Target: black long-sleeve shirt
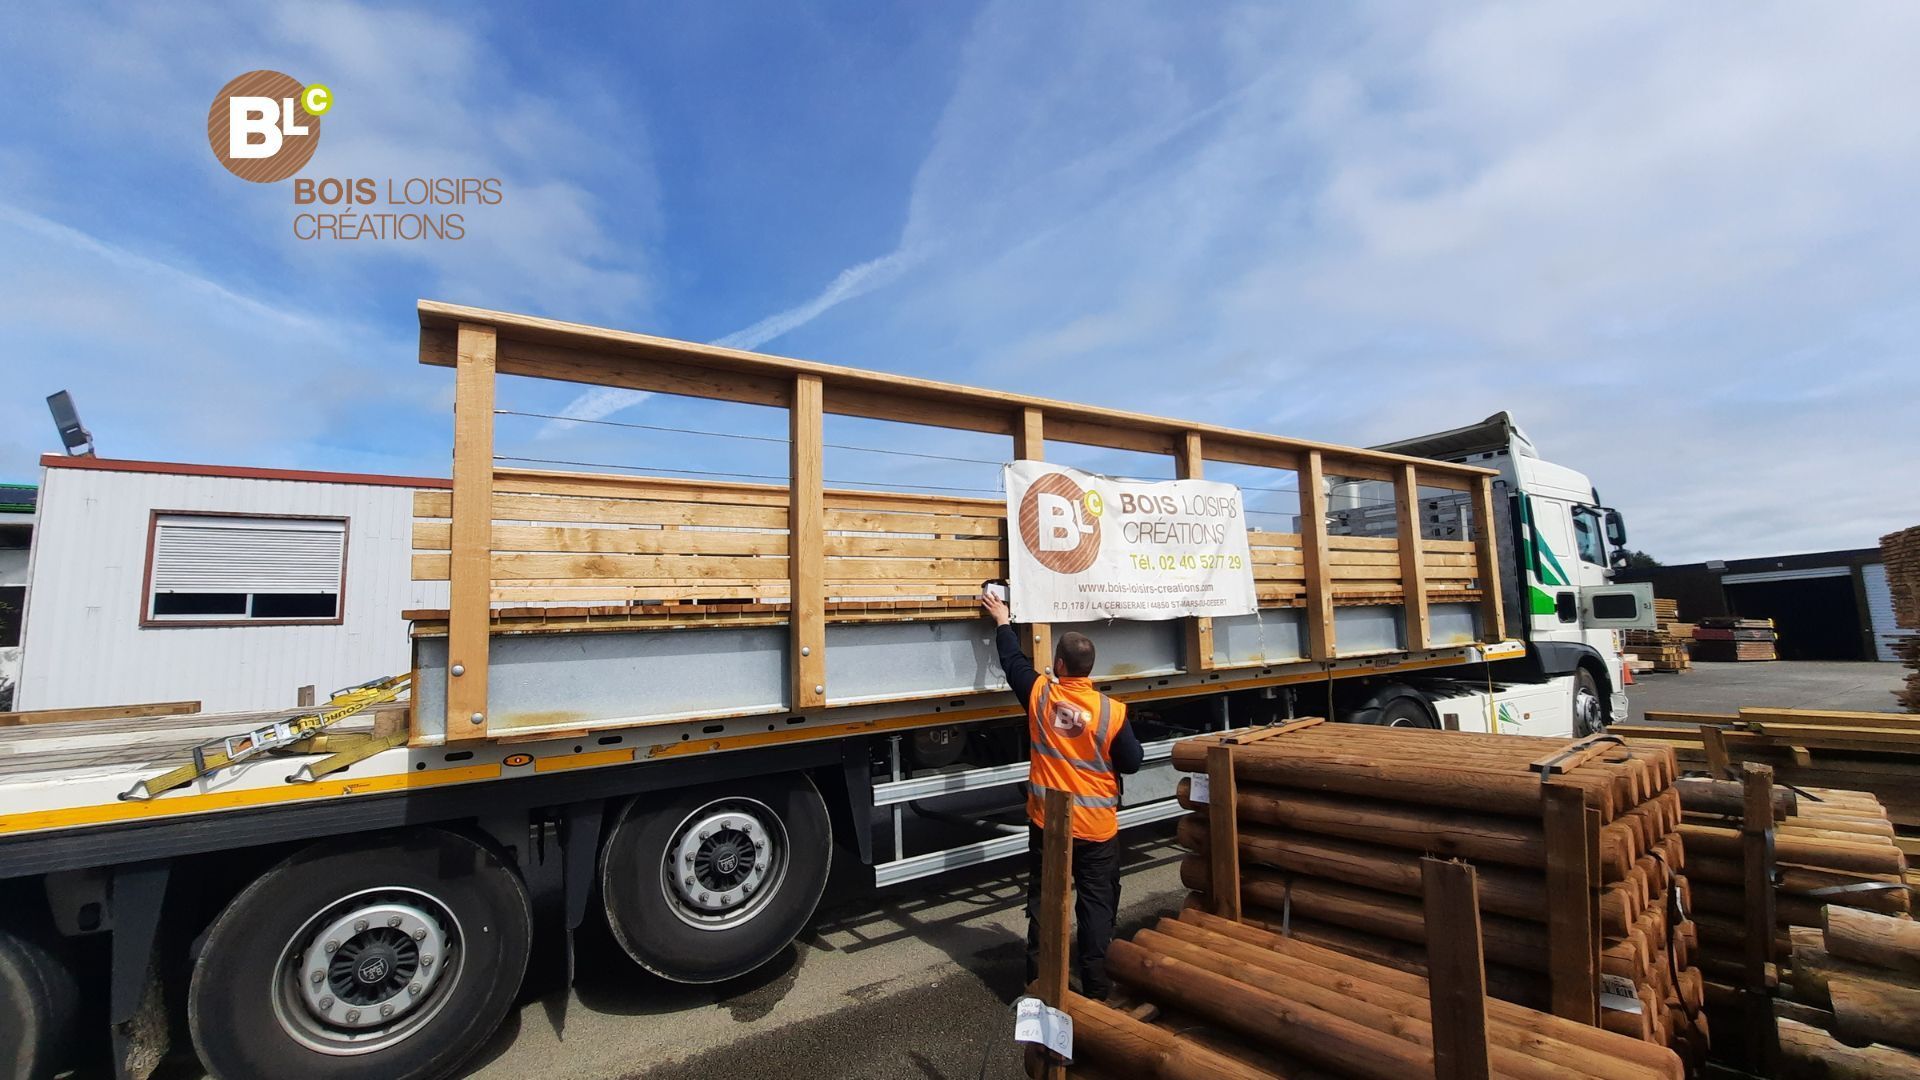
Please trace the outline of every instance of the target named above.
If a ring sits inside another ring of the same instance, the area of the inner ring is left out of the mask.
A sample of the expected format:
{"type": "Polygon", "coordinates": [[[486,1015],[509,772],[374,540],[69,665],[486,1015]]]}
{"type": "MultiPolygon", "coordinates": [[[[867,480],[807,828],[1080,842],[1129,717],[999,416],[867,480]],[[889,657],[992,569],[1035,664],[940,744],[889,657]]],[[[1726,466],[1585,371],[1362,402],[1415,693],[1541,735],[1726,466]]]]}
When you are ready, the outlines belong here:
{"type": "MultiPolygon", "coordinates": [[[[1030,701],[1034,687],[1042,677],[1020,646],[1017,635],[1010,626],[1002,625],[997,630],[996,643],[1000,665],[1012,690],[1024,705],[1030,701]]],[[[1143,761],[1144,751],[1130,724],[1123,723],[1110,744],[1110,755],[1116,771],[1123,774],[1137,773],[1143,761]]]]}

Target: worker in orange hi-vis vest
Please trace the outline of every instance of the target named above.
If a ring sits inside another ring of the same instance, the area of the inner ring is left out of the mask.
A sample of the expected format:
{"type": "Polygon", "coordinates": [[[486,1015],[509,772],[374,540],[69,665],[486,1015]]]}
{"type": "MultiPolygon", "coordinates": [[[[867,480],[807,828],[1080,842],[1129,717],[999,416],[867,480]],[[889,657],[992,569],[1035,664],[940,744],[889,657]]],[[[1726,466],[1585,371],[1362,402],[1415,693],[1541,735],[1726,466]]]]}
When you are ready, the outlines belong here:
{"type": "Polygon", "coordinates": [[[1106,971],[1106,954],[1114,933],[1119,900],[1117,818],[1120,795],[1119,775],[1138,771],[1144,750],[1127,723],[1127,706],[1096,691],[1090,679],[1095,657],[1094,643],[1082,633],[1064,632],[1057,641],[1051,677],[1042,677],[1020,647],[1006,603],[989,593],[982,593],[981,604],[995,622],[999,662],[1012,690],[1027,707],[1030,748],[1026,984],[1038,979],[1039,928],[1037,920],[1041,883],[1045,791],[1052,789],[1067,791],[1072,801],[1072,872],[1076,893],[1079,992],[1098,1001],[1112,990],[1106,971]]]}

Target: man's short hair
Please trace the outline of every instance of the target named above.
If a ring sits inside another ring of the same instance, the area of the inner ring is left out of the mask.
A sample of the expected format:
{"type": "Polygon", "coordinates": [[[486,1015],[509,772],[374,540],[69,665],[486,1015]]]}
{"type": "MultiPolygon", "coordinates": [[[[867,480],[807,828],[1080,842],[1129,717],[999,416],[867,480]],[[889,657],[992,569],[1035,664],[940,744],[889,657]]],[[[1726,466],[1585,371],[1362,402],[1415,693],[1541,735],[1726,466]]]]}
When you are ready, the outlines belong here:
{"type": "Polygon", "coordinates": [[[1076,632],[1067,632],[1060,637],[1056,645],[1055,656],[1060,675],[1067,677],[1085,677],[1091,674],[1095,660],[1095,645],[1086,635],[1076,632]]]}

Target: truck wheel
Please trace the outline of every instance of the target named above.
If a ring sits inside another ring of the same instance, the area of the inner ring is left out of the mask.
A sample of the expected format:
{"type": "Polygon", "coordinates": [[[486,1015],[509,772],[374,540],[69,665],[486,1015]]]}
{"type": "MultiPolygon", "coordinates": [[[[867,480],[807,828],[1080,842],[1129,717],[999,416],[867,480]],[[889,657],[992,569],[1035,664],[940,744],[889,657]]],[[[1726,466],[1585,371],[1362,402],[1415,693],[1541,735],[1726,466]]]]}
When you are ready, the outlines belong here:
{"type": "Polygon", "coordinates": [[[0,930],[0,1074],[32,1080],[54,1076],[68,1062],[79,1007],[76,980],[63,958],[34,939],[0,930]]]}
{"type": "Polygon", "coordinates": [[[1403,687],[1378,693],[1346,718],[1346,722],[1391,727],[1405,727],[1431,729],[1437,727],[1425,702],[1413,689],[1403,687]]]}
{"type": "Polygon", "coordinates": [[[1600,693],[1598,681],[1589,668],[1583,666],[1576,668],[1573,687],[1572,716],[1575,737],[1583,737],[1600,733],[1606,727],[1607,711],[1604,699],[1600,693]]]}
{"type": "Polygon", "coordinates": [[[215,1077],[297,1080],[376,1076],[405,1080],[445,1077],[487,1040],[513,1003],[526,965],[531,933],[531,903],[517,873],[490,850],[453,833],[426,829],[371,848],[329,843],[300,852],[261,876],[227,906],[208,932],[194,968],[187,1002],[192,1041],[215,1077]]]}
{"type": "Polygon", "coordinates": [[[632,800],[604,842],[601,891],[614,937],[637,963],[664,978],[685,983],[712,983],[745,974],[780,954],[804,928],[823,892],[831,862],[831,828],[824,800],[806,776],[793,775],[696,787],[632,800]]]}

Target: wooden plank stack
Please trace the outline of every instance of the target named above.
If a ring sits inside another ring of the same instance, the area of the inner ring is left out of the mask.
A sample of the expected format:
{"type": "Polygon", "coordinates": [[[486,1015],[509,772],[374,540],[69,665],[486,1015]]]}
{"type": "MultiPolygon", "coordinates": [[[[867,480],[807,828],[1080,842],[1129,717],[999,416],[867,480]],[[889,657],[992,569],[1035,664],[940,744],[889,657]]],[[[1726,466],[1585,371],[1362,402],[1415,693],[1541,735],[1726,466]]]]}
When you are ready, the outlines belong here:
{"type": "MultiPolygon", "coordinates": [[[[1110,947],[1107,968],[1117,984],[1118,998],[1098,1003],[1067,991],[1062,973],[1070,924],[1064,794],[1052,793],[1048,809],[1061,828],[1048,830],[1040,913],[1041,977],[1033,990],[1073,1018],[1074,1034],[1071,1065],[1037,1051],[1028,1053],[1027,1074],[1032,1077],[1133,1078],[1330,1078],[1472,1080],[1496,1076],[1543,1080],[1680,1080],[1685,1069],[1673,1051],[1634,1038],[1490,997],[1486,993],[1477,876],[1470,864],[1428,857],[1421,860],[1423,915],[1439,928],[1426,952],[1431,978],[1192,907],[1110,947]]],[[[1224,764],[1225,787],[1232,787],[1231,764],[1224,764]]]]}
{"type": "MultiPolygon", "coordinates": [[[[1677,600],[1654,598],[1656,625],[1654,630],[1631,630],[1623,632],[1623,646],[1628,657],[1647,663],[1644,669],[1659,672],[1684,672],[1691,669],[1690,647],[1695,628],[1693,624],[1679,622],[1677,600]]],[[[1639,665],[1635,671],[1644,670],[1639,665]]]]}
{"type": "MultiPolygon", "coordinates": [[[[1470,859],[1478,872],[1488,992],[1500,999],[1591,1023],[1703,1058],[1707,1041],[1702,978],[1691,962],[1696,933],[1673,902],[1685,894],[1676,765],[1665,747],[1628,748],[1614,741],[1554,739],[1303,722],[1187,740],[1174,748],[1176,768],[1205,771],[1209,750],[1230,749],[1239,862],[1237,907],[1245,922],[1407,973],[1424,974],[1430,938],[1420,903],[1422,854],[1470,859]]],[[[1194,903],[1219,912],[1227,898],[1214,893],[1210,819],[1196,814],[1180,824],[1180,841],[1194,852],[1181,866],[1194,903]]],[[[1209,809],[1212,779],[1199,800],[1189,779],[1178,792],[1189,809],[1209,809]]]]}
{"type": "Polygon", "coordinates": [[[1901,707],[1909,713],[1920,713],[1920,525],[1883,536],[1879,542],[1892,599],[1896,626],[1913,632],[1896,640],[1895,651],[1908,672],[1903,687],[1895,693],[1901,707]]]}
{"type": "Polygon", "coordinates": [[[1694,659],[1721,662],[1744,661],[1772,661],[1778,659],[1776,647],[1777,635],[1773,620],[1719,616],[1702,618],[1694,628],[1691,652],[1694,659]]]}
{"type": "Polygon", "coordinates": [[[1920,832],[1920,758],[1920,717],[1899,713],[1753,708],[1741,708],[1737,714],[1648,712],[1645,724],[1615,724],[1608,730],[1633,742],[1671,746],[1687,772],[1725,776],[1725,763],[1749,761],[1773,767],[1776,782],[1802,788],[1822,788],[1869,793],[1877,798],[1898,830],[1920,832]]]}
{"type": "Polygon", "coordinates": [[[1792,930],[1790,982],[1785,983],[1794,1006],[1781,1006],[1781,1074],[1789,1077],[1920,1078],[1920,922],[1836,906],[1826,909],[1819,926],[1792,930]]]}

